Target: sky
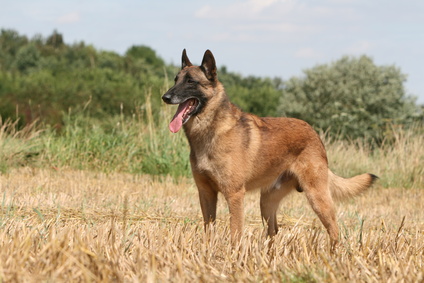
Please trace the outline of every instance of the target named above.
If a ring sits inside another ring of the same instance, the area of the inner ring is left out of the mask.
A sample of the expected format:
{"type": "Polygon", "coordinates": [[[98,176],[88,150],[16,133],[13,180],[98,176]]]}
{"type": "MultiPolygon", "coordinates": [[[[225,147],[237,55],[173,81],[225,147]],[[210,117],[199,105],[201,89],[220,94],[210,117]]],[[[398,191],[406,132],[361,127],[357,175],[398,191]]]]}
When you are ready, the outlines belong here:
{"type": "Polygon", "coordinates": [[[20,34],[31,38],[36,35],[49,36],[56,30],[63,35],[66,43],[70,44],[83,41],[101,50],[114,51],[122,55],[132,45],[146,45],[152,48],[168,63],[180,64],[182,51],[185,47],[191,62],[199,64],[206,49],[212,50],[218,66],[224,65],[231,71],[246,75],[277,77],[288,79],[294,76],[301,76],[303,70],[312,68],[318,64],[330,64],[345,55],[355,56],[366,55],[372,58],[377,65],[395,65],[407,76],[406,93],[417,97],[420,104],[424,104],[424,1],[420,0],[263,0],[218,0],[212,1],[176,0],[159,0],[155,1],[139,0],[59,0],[0,0],[0,28],[16,30],[20,34]]]}

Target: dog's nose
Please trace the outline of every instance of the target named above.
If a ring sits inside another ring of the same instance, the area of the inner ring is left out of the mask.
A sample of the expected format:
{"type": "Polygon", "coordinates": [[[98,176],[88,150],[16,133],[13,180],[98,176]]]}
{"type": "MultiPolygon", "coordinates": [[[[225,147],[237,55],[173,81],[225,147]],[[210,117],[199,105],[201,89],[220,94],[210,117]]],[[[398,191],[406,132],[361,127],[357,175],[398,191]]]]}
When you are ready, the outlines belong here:
{"type": "Polygon", "coordinates": [[[162,96],[162,99],[165,103],[170,104],[171,102],[171,94],[169,94],[168,92],[166,93],[162,96]]]}

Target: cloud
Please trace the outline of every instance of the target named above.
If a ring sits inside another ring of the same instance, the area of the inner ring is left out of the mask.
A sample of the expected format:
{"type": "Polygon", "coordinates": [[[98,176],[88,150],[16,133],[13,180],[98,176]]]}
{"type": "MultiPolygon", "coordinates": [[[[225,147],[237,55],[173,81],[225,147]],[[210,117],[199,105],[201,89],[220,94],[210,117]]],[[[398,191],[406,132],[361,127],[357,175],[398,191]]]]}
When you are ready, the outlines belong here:
{"type": "Polygon", "coordinates": [[[248,33],[241,33],[223,32],[219,32],[214,34],[213,34],[208,38],[211,40],[217,42],[253,42],[258,38],[253,35],[248,33]]]}
{"type": "Polygon", "coordinates": [[[337,0],[328,0],[317,2],[313,1],[285,0],[245,0],[234,3],[222,2],[206,5],[195,11],[194,16],[199,19],[214,21],[215,24],[227,25],[237,23],[266,23],[268,26],[273,25],[282,27],[281,24],[303,26],[325,26],[330,23],[339,22],[340,24],[353,23],[357,22],[361,16],[355,8],[349,6],[337,4],[337,0]]]}
{"type": "Polygon", "coordinates": [[[204,6],[195,12],[195,17],[202,19],[212,19],[240,20],[244,19],[245,20],[275,19],[275,15],[279,17],[290,12],[294,9],[299,6],[295,0],[249,0],[247,1],[242,1],[222,7],[207,5],[204,6]],[[278,9],[278,13],[274,12],[278,9]]]}
{"type": "Polygon", "coordinates": [[[363,54],[368,52],[373,48],[373,44],[371,42],[367,41],[360,41],[353,44],[345,49],[344,52],[348,54],[363,54]]]}
{"type": "Polygon", "coordinates": [[[237,31],[261,31],[289,33],[293,33],[314,32],[320,29],[319,27],[311,25],[306,25],[287,22],[281,22],[279,23],[251,23],[236,25],[233,26],[233,29],[237,31]]]}
{"type": "MultiPolygon", "coordinates": [[[[220,1],[203,5],[194,14],[198,21],[206,24],[207,28],[205,39],[209,41],[220,42],[230,41],[257,44],[261,43],[276,44],[283,47],[294,46],[291,50],[297,50],[292,53],[299,58],[321,59],[320,54],[304,47],[314,46],[310,42],[320,45],[324,42],[331,42],[341,48],[345,48],[344,53],[352,53],[352,49],[357,53],[365,52],[371,46],[364,43],[352,46],[347,50],[346,42],[349,36],[359,41],[365,37],[364,25],[362,20],[365,16],[360,13],[360,9],[354,5],[346,5],[335,0],[312,1],[290,0],[240,0],[228,2],[220,1]],[[341,44],[342,38],[345,42],[341,44]]],[[[322,48],[316,49],[324,52],[322,48]]]]}
{"type": "Polygon", "coordinates": [[[80,13],[78,12],[73,12],[66,14],[59,17],[56,21],[59,23],[75,23],[80,21],[81,19],[80,13]]]}
{"type": "Polygon", "coordinates": [[[296,58],[309,59],[315,59],[322,58],[322,54],[315,50],[315,49],[308,47],[304,48],[301,48],[296,51],[294,55],[296,58]]]}
{"type": "Polygon", "coordinates": [[[321,26],[314,23],[310,20],[313,13],[312,8],[297,0],[247,0],[230,3],[226,2],[225,3],[209,4],[203,6],[195,12],[194,16],[198,19],[210,22],[213,27],[213,32],[208,34],[208,39],[215,41],[225,41],[225,40],[241,42],[263,42],[274,43],[282,41],[285,42],[308,36],[319,31],[321,26]]]}
{"type": "Polygon", "coordinates": [[[247,0],[233,3],[223,2],[205,5],[195,12],[194,16],[198,19],[211,22],[215,29],[220,29],[223,31],[234,34],[242,32],[255,36],[260,40],[274,41],[278,37],[290,40],[303,39],[314,36],[325,31],[337,29],[332,23],[337,20],[342,24],[347,22],[351,23],[356,14],[354,10],[337,5],[326,5],[296,0],[247,0]]]}

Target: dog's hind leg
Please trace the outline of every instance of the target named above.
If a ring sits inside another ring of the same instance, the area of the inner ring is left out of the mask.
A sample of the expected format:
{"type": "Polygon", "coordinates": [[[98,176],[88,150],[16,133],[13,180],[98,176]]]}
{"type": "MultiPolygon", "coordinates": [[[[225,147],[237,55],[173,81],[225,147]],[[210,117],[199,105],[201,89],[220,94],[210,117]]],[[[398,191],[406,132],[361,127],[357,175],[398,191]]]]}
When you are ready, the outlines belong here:
{"type": "Polygon", "coordinates": [[[261,190],[260,206],[262,219],[266,221],[268,227],[267,233],[269,237],[271,237],[278,233],[277,212],[280,203],[283,198],[288,195],[292,190],[298,186],[298,182],[294,178],[290,179],[287,179],[287,176],[279,177],[279,178],[274,186],[268,189],[261,190]]]}
{"type": "Polygon", "coordinates": [[[325,166],[322,171],[318,174],[312,174],[310,170],[307,175],[299,176],[299,181],[302,188],[303,188],[307,198],[312,208],[319,218],[327,230],[330,237],[332,246],[337,243],[338,239],[339,231],[336,219],[336,213],[334,204],[328,184],[327,168],[325,166]]]}
{"type": "Polygon", "coordinates": [[[327,230],[331,240],[332,240],[332,244],[336,243],[338,240],[339,231],[336,219],[336,214],[334,204],[329,190],[326,185],[322,185],[317,187],[305,189],[306,196],[312,208],[315,212],[327,230]]]}

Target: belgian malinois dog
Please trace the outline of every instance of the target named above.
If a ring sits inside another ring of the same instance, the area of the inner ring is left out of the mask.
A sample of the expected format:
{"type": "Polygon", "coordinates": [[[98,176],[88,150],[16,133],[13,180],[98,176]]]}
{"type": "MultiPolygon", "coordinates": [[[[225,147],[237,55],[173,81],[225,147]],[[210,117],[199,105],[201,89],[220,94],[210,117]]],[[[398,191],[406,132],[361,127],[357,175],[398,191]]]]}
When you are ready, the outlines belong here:
{"type": "Polygon", "coordinates": [[[243,230],[244,212],[243,207],[245,192],[260,188],[260,206],[262,218],[267,222],[269,236],[274,236],[278,231],[276,215],[281,199],[294,190],[304,192],[311,206],[327,230],[333,244],[337,242],[339,234],[333,201],[355,196],[371,186],[377,176],[370,174],[363,174],[347,179],[337,176],[329,170],[325,147],[316,131],[306,122],[298,119],[262,117],[243,112],[230,102],[223,86],[218,79],[215,59],[210,50],[205,51],[201,66],[194,66],[190,61],[184,48],[182,55],[182,67],[175,79],[175,84],[161,97],[166,104],[178,104],[178,108],[168,128],[174,133],[183,128],[190,146],[190,160],[192,172],[199,194],[201,208],[206,228],[216,217],[217,198],[218,192],[223,194],[229,206],[231,235],[233,242],[239,239],[243,230]]]}

